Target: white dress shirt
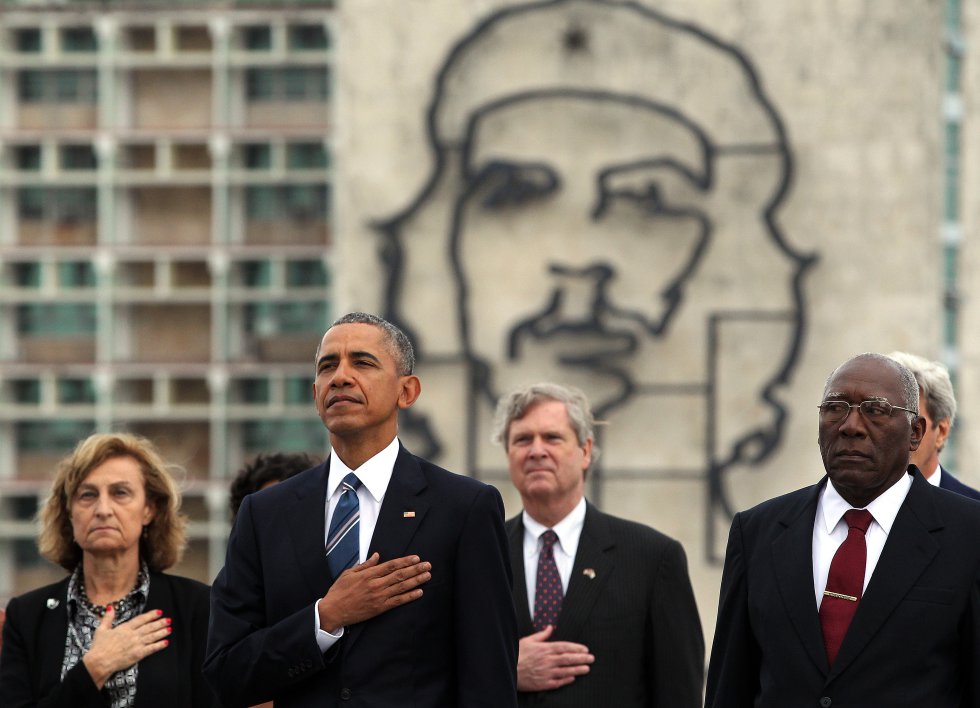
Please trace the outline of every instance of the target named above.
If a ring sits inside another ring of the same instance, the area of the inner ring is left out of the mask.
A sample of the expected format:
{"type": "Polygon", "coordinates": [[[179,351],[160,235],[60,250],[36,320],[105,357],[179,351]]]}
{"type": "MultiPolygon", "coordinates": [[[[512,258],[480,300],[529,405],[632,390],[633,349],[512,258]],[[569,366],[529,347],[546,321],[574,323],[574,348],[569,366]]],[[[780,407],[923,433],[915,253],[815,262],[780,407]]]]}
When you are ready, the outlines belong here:
{"type": "Polygon", "coordinates": [[[941,486],[941,481],[942,471],[941,464],[937,463],[936,467],[931,476],[925,477],[925,470],[920,470],[927,481],[934,486],[939,487],[941,486]]]}
{"type": "MultiPolygon", "coordinates": [[[[586,504],[584,496],[572,511],[552,528],[558,538],[553,548],[553,555],[562,584],[563,594],[567,590],[580,537],[583,529],[586,511],[586,504]]],[[[525,530],[523,546],[524,554],[524,566],[529,608],[533,617],[536,586],[537,565],[542,542],[540,537],[549,528],[532,519],[525,510],[522,517],[525,530]]]]}
{"type": "MultiPolygon", "coordinates": [[[[819,497],[812,537],[812,560],[815,598],[818,610],[822,601],[832,560],[838,548],[847,537],[848,527],[843,518],[844,513],[853,508],[837,491],[829,479],[819,497]]],[[[865,507],[873,515],[873,520],[866,533],[867,562],[862,593],[867,587],[899,510],[907,495],[912,483],[912,477],[905,473],[894,484],[865,507]]]]}
{"type": "MultiPolygon", "coordinates": [[[[332,517],[342,492],[341,482],[352,470],[361,482],[361,486],[357,490],[359,506],[359,552],[358,563],[366,560],[368,550],[377,522],[382,503],[393,472],[393,467],[399,451],[399,443],[397,436],[387,447],[366,461],[355,470],[350,469],[335,453],[330,455],[327,488],[327,507],[325,511],[324,536],[323,545],[325,549],[332,517]]],[[[314,606],[316,637],[321,652],[326,652],[343,634],[343,627],[335,635],[321,629],[317,602],[314,606]]]]}

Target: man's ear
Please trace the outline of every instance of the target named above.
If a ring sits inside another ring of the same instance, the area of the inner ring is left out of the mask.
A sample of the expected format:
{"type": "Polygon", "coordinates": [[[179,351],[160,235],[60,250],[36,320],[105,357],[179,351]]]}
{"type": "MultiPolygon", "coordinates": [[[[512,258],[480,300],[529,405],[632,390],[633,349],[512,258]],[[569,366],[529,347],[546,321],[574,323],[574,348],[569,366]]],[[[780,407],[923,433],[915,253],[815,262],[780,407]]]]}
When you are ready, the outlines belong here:
{"type": "Polygon", "coordinates": [[[401,409],[406,409],[413,405],[420,395],[421,391],[421,383],[419,377],[411,374],[406,376],[402,376],[400,381],[401,387],[398,400],[398,407],[401,409]]]}
{"type": "Polygon", "coordinates": [[[913,451],[917,450],[925,433],[926,425],[925,417],[917,416],[912,420],[910,435],[910,446],[909,450],[913,451]]]}
{"type": "Polygon", "coordinates": [[[936,430],[936,442],[937,450],[942,450],[946,443],[950,432],[950,421],[948,417],[937,423],[933,423],[936,430]]]}

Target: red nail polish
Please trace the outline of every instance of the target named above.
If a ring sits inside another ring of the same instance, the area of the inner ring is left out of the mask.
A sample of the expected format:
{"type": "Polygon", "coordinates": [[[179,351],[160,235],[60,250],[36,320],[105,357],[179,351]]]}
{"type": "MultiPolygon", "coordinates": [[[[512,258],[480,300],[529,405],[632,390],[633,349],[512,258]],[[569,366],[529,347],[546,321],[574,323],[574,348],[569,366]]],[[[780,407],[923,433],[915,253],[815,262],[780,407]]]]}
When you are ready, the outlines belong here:
{"type": "Polygon", "coordinates": [[[172,624],[172,618],[168,618],[170,617],[166,618],[166,622],[168,625],[172,624]]]}
{"type": "Polygon", "coordinates": [[[172,627],[167,627],[167,632],[170,633],[174,630],[173,629],[172,627]]]}
{"type": "Polygon", "coordinates": [[[169,640],[164,640],[164,644],[165,646],[169,646],[169,640]]]}
{"type": "Polygon", "coordinates": [[[111,604],[107,604],[106,607],[106,612],[112,611],[112,606],[111,604]]]}
{"type": "Polygon", "coordinates": [[[158,609],[157,611],[156,609],[156,614],[159,616],[163,614],[162,611],[163,610],[158,609]]]}

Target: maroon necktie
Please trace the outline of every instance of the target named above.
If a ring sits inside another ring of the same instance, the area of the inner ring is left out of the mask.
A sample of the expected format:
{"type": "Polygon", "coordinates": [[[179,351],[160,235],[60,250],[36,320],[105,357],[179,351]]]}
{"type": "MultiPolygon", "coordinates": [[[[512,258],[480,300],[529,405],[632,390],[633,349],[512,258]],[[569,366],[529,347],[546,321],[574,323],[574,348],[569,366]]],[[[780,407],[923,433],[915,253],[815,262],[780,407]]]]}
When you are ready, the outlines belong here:
{"type": "Polygon", "coordinates": [[[542,543],[539,555],[536,579],[533,624],[535,630],[540,631],[549,625],[556,626],[563,598],[563,591],[560,576],[554,559],[553,550],[554,545],[558,539],[557,534],[549,528],[541,536],[542,543]]]}
{"type": "Polygon", "coordinates": [[[867,551],[865,535],[873,519],[872,514],[866,510],[852,510],[844,513],[844,518],[849,527],[847,537],[835,553],[831,564],[819,614],[828,661],[832,667],[858,605],[862,594],[866,569],[867,551]]]}

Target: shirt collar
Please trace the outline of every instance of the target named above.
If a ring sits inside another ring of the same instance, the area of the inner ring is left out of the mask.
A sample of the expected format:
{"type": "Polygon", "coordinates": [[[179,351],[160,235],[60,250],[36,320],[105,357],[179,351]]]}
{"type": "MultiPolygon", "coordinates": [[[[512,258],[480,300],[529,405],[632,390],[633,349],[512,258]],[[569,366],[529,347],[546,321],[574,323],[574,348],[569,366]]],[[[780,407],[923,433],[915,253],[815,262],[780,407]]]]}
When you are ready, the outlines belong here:
{"type": "MultiPolygon", "coordinates": [[[[867,505],[866,509],[871,513],[876,523],[888,534],[911,487],[912,481],[912,475],[905,474],[884,492],[867,505]]],[[[843,517],[844,513],[853,508],[839,493],[828,479],[820,497],[818,513],[822,513],[823,522],[826,533],[830,534],[843,517]]]]}
{"type": "MultiPolygon", "coordinates": [[[[570,549],[577,548],[579,538],[583,529],[586,512],[586,503],[583,496],[578,503],[569,514],[551,528],[558,537],[558,542],[564,552],[570,553],[570,549]]],[[[522,515],[523,522],[525,527],[525,533],[530,535],[536,541],[549,528],[533,519],[525,510],[522,515]]]]}
{"type": "Polygon", "coordinates": [[[923,476],[926,480],[928,482],[934,486],[939,487],[941,486],[941,478],[943,470],[942,471],[941,465],[937,462],[936,468],[930,476],[926,477],[923,470],[923,476]]]}
{"type": "Polygon", "coordinates": [[[380,503],[384,496],[392,475],[394,466],[400,447],[397,436],[388,446],[366,461],[355,470],[351,470],[337,455],[333,454],[330,458],[327,492],[327,499],[331,498],[347,474],[354,471],[358,478],[374,499],[380,503]]]}

